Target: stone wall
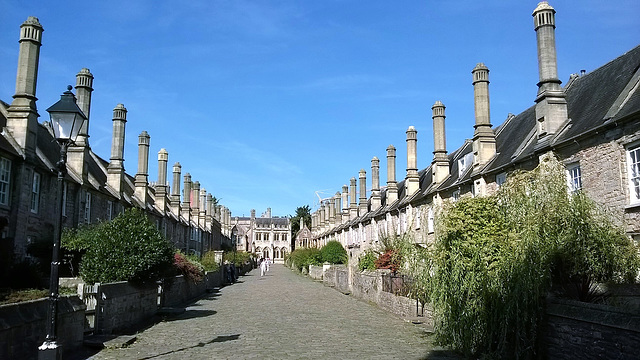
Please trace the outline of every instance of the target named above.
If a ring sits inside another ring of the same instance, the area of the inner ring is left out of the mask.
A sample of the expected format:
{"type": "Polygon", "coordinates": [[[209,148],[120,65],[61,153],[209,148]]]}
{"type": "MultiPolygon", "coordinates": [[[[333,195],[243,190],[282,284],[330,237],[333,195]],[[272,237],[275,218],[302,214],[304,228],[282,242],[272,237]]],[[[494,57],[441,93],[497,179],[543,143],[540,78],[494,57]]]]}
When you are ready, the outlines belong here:
{"type": "Polygon", "coordinates": [[[323,278],[323,267],[321,266],[309,265],[308,276],[315,280],[322,280],[323,278]]]}
{"type": "MultiPolygon", "coordinates": [[[[46,336],[46,321],[49,304],[47,298],[14,304],[0,305],[0,359],[35,359],[39,356],[37,349],[43,342],[46,336]]],[[[83,344],[85,313],[85,306],[77,296],[62,296],[58,303],[57,333],[58,337],[58,343],[62,345],[63,354],[70,354],[83,344]]]]}
{"type": "Polygon", "coordinates": [[[640,352],[640,315],[637,311],[621,309],[605,305],[583,303],[574,301],[553,299],[547,305],[547,321],[544,341],[548,359],[584,359],[588,358],[627,359],[637,359],[640,352]]]}
{"type": "Polygon", "coordinates": [[[115,283],[101,284],[99,292],[100,299],[99,308],[95,311],[98,318],[96,324],[95,333],[102,334],[108,334],[117,333],[134,327],[146,320],[155,315],[158,309],[158,286],[136,287],[127,282],[117,282],[115,283]]]}
{"type": "Polygon", "coordinates": [[[375,271],[354,272],[352,280],[352,295],[357,298],[374,303],[378,303],[380,298],[380,294],[382,291],[382,274],[390,270],[377,270],[375,271]]]}
{"type": "Polygon", "coordinates": [[[196,283],[187,279],[181,275],[163,280],[161,292],[162,290],[161,306],[166,307],[174,306],[182,304],[201,296],[209,289],[213,289],[222,285],[222,269],[215,272],[207,272],[203,281],[196,283]]]}
{"type": "Polygon", "coordinates": [[[343,265],[333,265],[332,267],[335,271],[335,285],[336,290],[346,294],[351,293],[351,290],[349,282],[349,271],[347,267],[343,265]]]}

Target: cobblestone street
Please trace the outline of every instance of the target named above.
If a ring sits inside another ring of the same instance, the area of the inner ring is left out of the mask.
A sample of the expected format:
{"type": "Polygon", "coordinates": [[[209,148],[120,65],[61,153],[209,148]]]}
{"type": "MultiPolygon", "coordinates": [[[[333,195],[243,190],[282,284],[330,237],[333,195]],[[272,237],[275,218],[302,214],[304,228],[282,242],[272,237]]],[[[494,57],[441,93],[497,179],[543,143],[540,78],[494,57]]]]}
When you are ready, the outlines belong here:
{"type": "Polygon", "coordinates": [[[156,324],[137,334],[137,341],[128,347],[121,349],[104,349],[90,359],[321,359],[435,359],[450,358],[446,352],[430,351],[431,339],[421,327],[402,320],[376,307],[357,300],[293,272],[282,265],[274,265],[265,277],[261,277],[258,269],[240,278],[238,283],[223,288],[217,293],[209,294],[186,308],[186,312],[156,324]]]}

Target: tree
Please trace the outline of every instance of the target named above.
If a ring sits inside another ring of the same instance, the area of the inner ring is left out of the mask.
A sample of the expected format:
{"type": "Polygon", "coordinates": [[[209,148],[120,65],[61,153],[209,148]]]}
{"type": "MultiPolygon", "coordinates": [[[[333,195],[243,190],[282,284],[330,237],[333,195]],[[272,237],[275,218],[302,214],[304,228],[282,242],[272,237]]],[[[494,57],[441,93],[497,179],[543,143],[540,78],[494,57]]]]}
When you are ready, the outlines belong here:
{"type": "Polygon", "coordinates": [[[296,209],[296,214],[290,218],[291,227],[292,235],[292,240],[301,228],[300,225],[300,219],[304,219],[304,222],[309,229],[311,226],[311,209],[309,205],[304,205],[296,209]]]}

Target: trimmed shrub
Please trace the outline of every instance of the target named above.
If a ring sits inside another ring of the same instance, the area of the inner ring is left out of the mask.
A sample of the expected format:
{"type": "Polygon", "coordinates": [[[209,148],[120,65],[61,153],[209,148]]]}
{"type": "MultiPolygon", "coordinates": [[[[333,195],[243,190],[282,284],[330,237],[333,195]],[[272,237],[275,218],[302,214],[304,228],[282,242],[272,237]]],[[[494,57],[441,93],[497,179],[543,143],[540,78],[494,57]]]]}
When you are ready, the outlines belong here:
{"type": "Polygon", "coordinates": [[[322,259],[320,250],[315,248],[301,248],[293,251],[288,258],[288,259],[298,271],[302,271],[303,268],[308,271],[309,265],[322,265],[322,259]]]}
{"type": "Polygon", "coordinates": [[[164,238],[142,210],[133,208],[127,210],[113,220],[82,229],[76,233],[76,237],[63,237],[63,245],[69,249],[82,249],[86,251],[80,264],[80,274],[84,281],[90,284],[97,282],[129,281],[139,283],[152,282],[172,272],[174,260],[174,249],[164,238]]]}
{"type": "Polygon", "coordinates": [[[333,264],[344,264],[348,261],[348,256],[346,251],[340,242],[333,240],[328,242],[324,245],[320,251],[321,253],[321,258],[323,262],[327,262],[333,264]]]}
{"type": "Polygon", "coordinates": [[[358,262],[358,268],[360,271],[369,270],[374,270],[376,269],[375,262],[377,259],[377,254],[371,250],[367,250],[359,257],[358,262]]]}
{"type": "Polygon", "coordinates": [[[216,262],[215,255],[215,251],[207,251],[209,252],[205,253],[200,262],[203,266],[205,271],[207,271],[214,272],[219,270],[220,269],[220,265],[216,262]]]}
{"type": "Polygon", "coordinates": [[[198,261],[194,261],[192,257],[186,256],[179,251],[176,251],[174,255],[174,265],[182,275],[189,280],[195,282],[199,282],[203,280],[204,276],[204,268],[198,261]]]}

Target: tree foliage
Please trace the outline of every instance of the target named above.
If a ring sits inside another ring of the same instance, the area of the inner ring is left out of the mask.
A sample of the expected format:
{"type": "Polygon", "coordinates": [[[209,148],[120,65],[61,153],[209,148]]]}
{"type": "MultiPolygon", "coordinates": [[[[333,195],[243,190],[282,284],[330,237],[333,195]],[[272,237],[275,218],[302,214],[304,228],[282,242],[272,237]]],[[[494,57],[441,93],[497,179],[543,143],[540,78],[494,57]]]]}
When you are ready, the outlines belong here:
{"type": "Polygon", "coordinates": [[[340,242],[333,240],[327,242],[320,250],[322,262],[327,262],[331,264],[344,264],[348,261],[348,257],[347,252],[340,242]]]}
{"type": "Polygon", "coordinates": [[[300,219],[304,219],[304,221],[309,229],[311,225],[311,209],[309,205],[305,205],[297,208],[296,207],[296,211],[295,215],[290,218],[290,222],[291,226],[292,236],[295,237],[295,236],[301,228],[300,225],[300,219]]]}
{"type": "MultiPolygon", "coordinates": [[[[415,293],[433,305],[436,319],[436,337],[440,343],[451,346],[469,356],[483,355],[488,357],[521,358],[535,357],[546,296],[552,288],[568,288],[589,289],[595,281],[630,281],[636,276],[639,266],[638,251],[610,215],[582,193],[568,194],[563,165],[550,156],[533,171],[510,174],[508,179],[495,196],[464,199],[444,207],[438,217],[436,243],[427,248],[418,248],[406,240],[397,247],[405,260],[404,268],[416,281],[415,293]]],[[[577,294],[563,291],[564,297],[577,294]]],[[[581,298],[579,290],[576,298],[581,298]]]]}
{"type": "Polygon", "coordinates": [[[287,264],[291,267],[301,271],[304,269],[308,270],[309,265],[322,265],[322,257],[319,249],[313,248],[300,248],[294,250],[286,259],[287,264]]]}
{"type": "Polygon", "coordinates": [[[127,210],[111,221],[83,228],[73,232],[65,232],[62,241],[64,247],[71,250],[80,250],[85,251],[80,264],[80,274],[84,281],[91,284],[97,282],[130,281],[140,283],[156,280],[173,271],[174,249],[164,238],[142,210],[133,208],[127,210]]]}

